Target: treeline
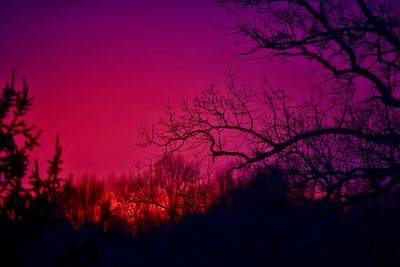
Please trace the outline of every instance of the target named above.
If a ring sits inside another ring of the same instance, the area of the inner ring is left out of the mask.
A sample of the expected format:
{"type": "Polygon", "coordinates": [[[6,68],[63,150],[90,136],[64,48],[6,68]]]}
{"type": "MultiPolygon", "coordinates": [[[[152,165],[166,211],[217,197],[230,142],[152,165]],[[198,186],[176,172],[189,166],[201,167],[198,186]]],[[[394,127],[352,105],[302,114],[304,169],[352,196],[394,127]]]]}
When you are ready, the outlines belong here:
{"type": "Polygon", "coordinates": [[[77,229],[87,223],[100,223],[105,231],[115,228],[121,228],[132,234],[141,233],[148,231],[161,224],[172,225],[187,215],[204,213],[211,206],[217,202],[224,191],[233,187],[233,180],[226,181],[226,177],[221,175],[217,177],[210,172],[203,172],[198,164],[188,162],[183,157],[170,155],[165,157],[154,164],[144,166],[138,166],[136,171],[120,177],[111,176],[103,178],[86,175],[80,177],[70,178],[58,200],[58,208],[66,219],[77,229]]]}
{"type": "MultiPolygon", "coordinates": [[[[397,266],[400,262],[400,247],[397,241],[400,236],[398,225],[400,221],[400,190],[395,190],[379,198],[349,206],[345,209],[330,209],[322,202],[302,203],[301,205],[290,197],[290,189],[280,170],[272,168],[265,168],[257,171],[244,182],[234,179],[237,186],[209,206],[206,213],[183,213],[184,209],[174,210],[180,217],[173,222],[167,220],[168,213],[166,208],[152,210],[153,203],[142,207],[142,224],[128,223],[129,227],[142,225],[147,228],[134,228],[137,232],[133,235],[116,225],[104,228],[105,222],[100,220],[96,223],[84,223],[77,230],[68,223],[48,229],[34,242],[25,246],[21,253],[21,262],[26,266],[157,266],[240,266],[340,266],[397,266]]],[[[132,206],[143,201],[131,201],[132,206]]]]}
{"type": "Polygon", "coordinates": [[[50,159],[44,177],[36,160],[30,170],[30,153],[36,146],[41,132],[25,121],[33,100],[24,81],[21,90],[15,89],[15,80],[13,74],[11,82],[3,88],[0,98],[0,256],[2,266],[93,266],[126,265],[150,266],[162,263],[168,266],[219,266],[228,264],[232,266],[264,266],[270,263],[280,266],[294,265],[296,261],[308,266],[316,266],[326,257],[333,258],[337,252],[342,253],[331,262],[325,262],[324,266],[338,266],[353,265],[359,262],[366,266],[396,266],[400,261],[400,248],[395,241],[400,235],[398,227],[400,210],[400,194],[397,186],[373,199],[342,206],[314,192],[315,187],[300,186],[292,182],[292,176],[280,168],[260,164],[252,168],[243,168],[237,172],[212,171],[177,154],[167,154],[152,164],[139,166],[136,171],[119,178],[111,177],[104,179],[89,176],[61,178],[62,162],[62,149],[58,136],[56,140],[54,157],[50,159]]]}

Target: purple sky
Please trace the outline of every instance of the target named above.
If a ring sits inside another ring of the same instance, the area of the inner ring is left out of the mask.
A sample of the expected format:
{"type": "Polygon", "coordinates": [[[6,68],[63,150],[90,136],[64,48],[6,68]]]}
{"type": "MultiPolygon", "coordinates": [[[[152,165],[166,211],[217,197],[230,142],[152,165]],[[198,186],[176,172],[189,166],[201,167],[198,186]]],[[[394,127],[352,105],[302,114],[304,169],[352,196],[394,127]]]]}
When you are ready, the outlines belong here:
{"type": "Polygon", "coordinates": [[[273,62],[245,60],[236,54],[245,50],[245,46],[237,45],[238,36],[221,37],[229,31],[215,25],[233,25],[233,16],[229,11],[205,0],[191,1],[177,1],[81,0],[1,0],[0,5],[0,84],[9,80],[11,70],[15,70],[19,78],[23,75],[27,77],[31,92],[35,99],[34,106],[30,120],[44,130],[40,142],[43,146],[33,155],[41,161],[43,171],[45,161],[53,151],[55,136],[60,133],[63,149],[64,169],[68,172],[104,175],[110,173],[123,174],[132,169],[136,160],[150,154],[134,145],[139,141],[136,132],[140,121],[153,122],[164,112],[168,98],[176,102],[184,95],[189,96],[202,90],[213,78],[221,83],[229,65],[237,74],[250,76],[255,82],[264,75],[274,83],[281,83],[289,88],[296,87],[305,72],[296,70],[302,62],[284,65],[273,62]]]}

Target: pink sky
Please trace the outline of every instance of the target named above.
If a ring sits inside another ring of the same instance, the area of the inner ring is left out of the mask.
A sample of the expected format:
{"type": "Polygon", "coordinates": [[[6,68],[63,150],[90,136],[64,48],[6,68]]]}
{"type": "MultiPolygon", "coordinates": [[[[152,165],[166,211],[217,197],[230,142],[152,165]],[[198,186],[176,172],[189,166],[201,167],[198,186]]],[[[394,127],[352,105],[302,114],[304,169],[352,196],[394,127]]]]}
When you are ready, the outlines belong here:
{"type": "Polygon", "coordinates": [[[26,76],[35,101],[30,121],[44,130],[40,142],[42,146],[34,154],[40,161],[43,170],[45,161],[53,151],[56,134],[60,134],[63,149],[64,171],[79,174],[87,173],[102,176],[112,172],[118,175],[132,170],[137,159],[149,156],[149,152],[136,146],[138,139],[136,132],[140,121],[153,122],[164,112],[168,98],[176,102],[184,95],[189,96],[201,90],[212,78],[221,81],[229,66],[238,73],[261,79],[263,75],[275,82],[294,88],[305,72],[297,71],[299,64],[280,65],[274,62],[246,61],[236,55],[246,48],[235,44],[239,37],[221,37],[227,30],[214,25],[232,25],[232,15],[226,10],[205,0],[193,1],[146,1],[110,0],[87,1],[73,0],[5,0],[0,2],[0,81],[2,85],[9,80],[11,70],[15,70],[18,77],[26,76]]]}

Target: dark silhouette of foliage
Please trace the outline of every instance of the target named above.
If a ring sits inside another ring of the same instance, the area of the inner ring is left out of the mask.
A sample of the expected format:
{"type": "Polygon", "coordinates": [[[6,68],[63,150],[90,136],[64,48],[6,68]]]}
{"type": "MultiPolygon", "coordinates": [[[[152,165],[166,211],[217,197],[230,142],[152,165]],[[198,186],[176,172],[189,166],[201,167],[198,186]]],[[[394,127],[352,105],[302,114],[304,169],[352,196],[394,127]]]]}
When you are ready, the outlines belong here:
{"type": "Polygon", "coordinates": [[[308,95],[302,99],[291,99],[289,91],[271,86],[266,80],[259,90],[251,89],[245,82],[237,81],[232,73],[228,73],[224,90],[214,83],[192,99],[186,99],[181,106],[169,106],[167,117],[156,127],[143,129],[144,144],[160,146],[171,152],[189,148],[207,152],[212,158],[223,157],[237,159],[236,164],[231,170],[267,165],[276,165],[283,170],[291,188],[290,195],[295,199],[309,201],[319,200],[330,206],[340,207],[377,197],[391,190],[400,182],[400,116],[399,107],[400,35],[399,7],[396,1],[290,0],[263,0],[255,1],[228,0],[219,2],[235,4],[238,9],[236,14],[237,24],[231,30],[254,44],[254,48],[243,54],[247,56],[275,57],[287,62],[296,57],[319,64],[318,72],[323,79],[310,89],[308,95]],[[254,10],[255,17],[248,19],[239,15],[242,7],[254,10]]]}
{"type": "Polygon", "coordinates": [[[15,74],[13,71],[10,84],[7,83],[2,90],[0,98],[0,195],[2,207],[0,215],[16,218],[20,216],[19,212],[24,209],[26,199],[30,197],[24,186],[28,164],[28,154],[34,147],[38,145],[38,141],[41,131],[35,131],[35,126],[27,124],[24,119],[27,113],[31,109],[33,99],[28,94],[28,87],[24,78],[21,91],[15,88],[15,74]]]}
{"type": "Polygon", "coordinates": [[[97,225],[89,224],[75,231],[68,227],[55,229],[41,239],[24,254],[24,262],[31,265],[37,264],[41,266],[77,266],[240,266],[323,266],[397,266],[400,262],[400,247],[397,241],[400,236],[398,225],[400,219],[398,210],[399,198],[392,195],[390,198],[394,206],[387,206],[387,200],[381,203],[379,199],[352,206],[346,211],[331,213],[321,213],[319,206],[294,206],[288,197],[289,188],[282,172],[275,168],[263,168],[255,171],[254,175],[246,178],[247,182],[230,192],[230,204],[223,201],[215,203],[205,214],[188,214],[179,221],[167,226],[163,225],[146,232],[133,235],[115,229],[105,234],[97,225]]]}
{"type": "Polygon", "coordinates": [[[6,84],[2,91],[0,98],[0,235],[2,236],[0,244],[1,266],[17,266],[21,264],[19,254],[23,245],[29,242],[33,242],[43,231],[60,223],[64,216],[57,203],[67,185],[59,176],[61,169],[61,147],[57,135],[55,155],[53,159],[49,160],[48,175],[46,179],[41,179],[37,160],[31,176],[26,176],[29,168],[29,153],[38,145],[38,141],[41,131],[36,131],[34,125],[30,125],[24,120],[32,105],[33,98],[28,95],[28,87],[24,78],[21,91],[15,88],[15,75],[13,71],[10,85],[6,84]]]}

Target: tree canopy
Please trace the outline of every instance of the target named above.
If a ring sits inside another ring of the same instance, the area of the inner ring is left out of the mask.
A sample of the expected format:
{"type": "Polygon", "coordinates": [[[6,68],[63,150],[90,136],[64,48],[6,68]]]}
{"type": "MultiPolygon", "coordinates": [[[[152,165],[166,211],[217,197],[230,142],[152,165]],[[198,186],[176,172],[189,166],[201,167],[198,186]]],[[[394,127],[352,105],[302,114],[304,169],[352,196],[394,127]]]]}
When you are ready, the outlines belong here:
{"type": "Polygon", "coordinates": [[[222,88],[214,82],[200,94],[177,105],[170,105],[166,117],[153,127],[143,128],[144,144],[161,146],[169,152],[190,148],[205,152],[212,157],[228,157],[236,159],[236,164],[231,170],[254,166],[277,165],[284,171],[292,189],[293,197],[304,199],[320,199],[339,205],[345,205],[378,196],[390,190],[400,182],[400,117],[399,108],[400,34],[399,5],[390,1],[353,1],[331,0],[312,1],[300,0],[266,1],[227,0],[219,2],[236,6],[234,14],[237,22],[230,30],[253,44],[253,48],[242,53],[246,56],[271,57],[289,61],[294,58],[302,58],[311,63],[317,63],[322,74],[319,82],[309,89],[310,95],[300,102],[290,100],[290,91],[272,86],[266,80],[259,90],[254,90],[229,72],[225,84],[222,88]],[[244,9],[251,9],[255,15],[250,20],[239,14],[244,9]]]}

